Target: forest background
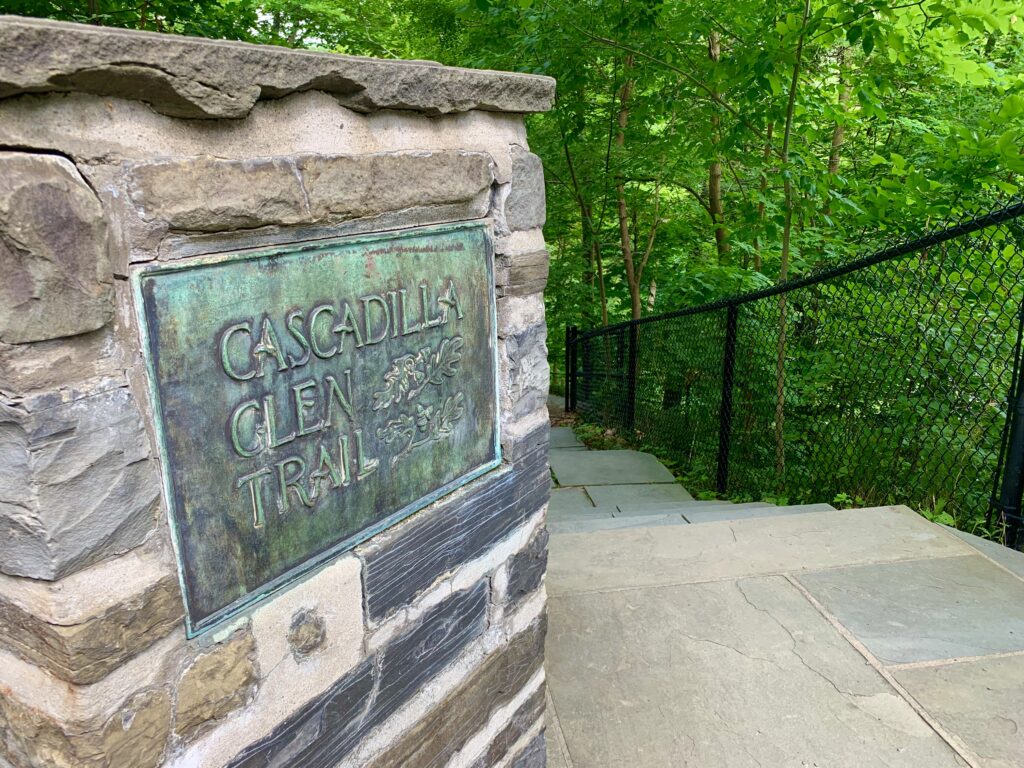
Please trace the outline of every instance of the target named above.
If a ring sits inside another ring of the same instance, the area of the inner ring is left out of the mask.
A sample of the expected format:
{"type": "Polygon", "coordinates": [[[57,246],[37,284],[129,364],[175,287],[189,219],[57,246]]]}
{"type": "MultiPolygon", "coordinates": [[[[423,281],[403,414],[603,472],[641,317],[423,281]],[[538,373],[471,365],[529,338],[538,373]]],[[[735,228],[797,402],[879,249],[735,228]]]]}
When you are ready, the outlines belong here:
{"type": "MultiPolygon", "coordinates": [[[[1020,4],[1007,0],[733,0],[357,0],[5,0],[4,12],[99,24],[382,57],[432,59],[446,64],[539,73],[558,79],[558,98],[551,113],[528,117],[531,145],[546,167],[551,275],[546,294],[553,390],[562,384],[565,325],[590,328],[681,308],[760,288],[854,259],[893,241],[931,230],[1019,196],[1024,162],[1024,29],[1020,4]]],[[[837,427],[850,415],[824,412],[867,380],[854,365],[842,372],[842,357],[787,351],[782,333],[778,359],[792,367],[783,396],[783,368],[769,348],[759,377],[768,382],[764,421],[749,432],[775,432],[746,459],[768,473],[749,487],[756,498],[771,493],[820,501],[823,485],[797,482],[781,459],[806,445],[834,447],[827,459],[803,462],[820,475],[851,468],[833,489],[862,502],[902,502],[971,530],[981,527],[1005,418],[1006,367],[1016,336],[1016,306],[1001,280],[1024,269],[1018,244],[968,250],[955,268],[967,291],[953,289],[912,310],[949,318],[929,340],[908,313],[863,310],[898,298],[869,285],[834,309],[849,324],[873,313],[871,334],[905,350],[921,349],[922,340],[951,354],[907,356],[890,399],[872,382],[860,419],[881,414],[852,441],[837,427]],[[782,423],[783,400],[808,416],[782,423]],[[922,478],[924,444],[934,465],[926,482],[900,478],[922,478]],[[859,467],[892,469],[867,484],[859,467]],[[1008,261],[993,273],[993,254],[1008,261]],[[991,341],[973,343],[983,328],[991,341]],[[956,486],[967,476],[970,493],[956,486]]],[[[651,431],[680,394],[645,370],[650,401],[660,404],[651,431]]],[[[691,450],[685,469],[698,485],[712,486],[713,467],[691,450]]],[[[717,385],[709,378],[708,410],[716,410],[717,385]]],[[[686,366],[696,355],[679,353],[670,365],[686,366]]],[[[846,351],[862,355],[865,339],[857,338],[846,351]]],[[[781,329],[793,322],[783,305],[781,329]]]]}

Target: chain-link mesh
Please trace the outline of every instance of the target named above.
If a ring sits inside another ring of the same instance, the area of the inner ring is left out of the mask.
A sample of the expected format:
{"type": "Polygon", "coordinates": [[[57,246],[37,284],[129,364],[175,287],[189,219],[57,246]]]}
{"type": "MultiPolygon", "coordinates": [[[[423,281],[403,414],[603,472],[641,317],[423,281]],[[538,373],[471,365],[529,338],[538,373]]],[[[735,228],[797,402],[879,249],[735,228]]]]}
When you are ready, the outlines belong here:
{"type": "Polygon", "coordinates": [[[617,429],[628,441],[658,449],[678,464],[693,487],[753,498],[785,497],[790,503],[837,500],[859,505],[902,503],[946,520],[947,513],[965,528],[982,527],[1001,471],[1009,404],[1015,396],[1024,290],[1024,205],[1016,205],[833,269],[775,288],[687,310],[583,333],[574,342],[574,401],[583,420],[617,429]]]}

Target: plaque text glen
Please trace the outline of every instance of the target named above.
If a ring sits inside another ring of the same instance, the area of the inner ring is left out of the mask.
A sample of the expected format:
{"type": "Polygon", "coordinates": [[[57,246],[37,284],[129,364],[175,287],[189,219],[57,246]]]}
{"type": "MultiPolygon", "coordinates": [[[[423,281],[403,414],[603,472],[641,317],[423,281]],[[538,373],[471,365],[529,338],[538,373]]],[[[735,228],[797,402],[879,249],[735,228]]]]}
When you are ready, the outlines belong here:
{"type": "Polygon", "coordinates": [[[498,464],[493,258],[482,226],[459,226],[328,242],[139,271],[135,280],[190,634],[198,632],[498,464]]]}

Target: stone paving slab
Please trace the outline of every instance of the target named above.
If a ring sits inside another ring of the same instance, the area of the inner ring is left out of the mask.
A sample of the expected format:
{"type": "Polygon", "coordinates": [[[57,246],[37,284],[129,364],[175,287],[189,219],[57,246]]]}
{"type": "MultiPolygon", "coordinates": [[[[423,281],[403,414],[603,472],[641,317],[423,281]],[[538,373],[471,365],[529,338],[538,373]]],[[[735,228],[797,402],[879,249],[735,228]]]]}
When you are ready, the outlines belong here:
{"type": "Polygon", "coordinates": [[[575,487],[565,488],[557,487],[550,491],[548,515],[559,514],[576,511],[592,510],[594,505],[584,488],[575,487]]]}
{"type": "Polygon", "coordinates": [[[719,521],[769,517],[818,512],[834,511],[834,507],[824,503],[815,504],[780,506],[766,505],[754,503],[719,508],[710,508],[691,510],[683,510],[684,515],[690,523],[703,523],[719,521]]]}
{"type": "Polygon", "coordinates": [[[966,557],[946,558],[847,567],[797,575],[798,580],[883,663],[892,664],[974,656],[1024,650],[1024,582],[977,554],[966,557]]]}
{"type": "MultiPolygon", "coordinates": [[[[808,768],[814,766],[833,768],[944,768],[964,765],[949,748],[783,576],[550,597],[546,664],[549,687],[573,765],[578,768],[808,768]]],[[[696,530],[684,525],[679,530],[691,536],[696,530]]],[[[557,564],[563,554],[554,551],[551,560],[557,564]]],[[[660,537],[676,529],[658,529],[660,537]]],[[[761,522],[780,525],[777,518],[761,522]]]]}
{"type": "Polygon", "coordinates": [[[583,533],[602,530],[618,530],[642,527],[652,527],[666,525],[688,525],[686,519],[680,514],[661,514],[657,515],[641,515],[626,517],[619,516],[613,517],[596,517],[581,520],[566,516],[556,521],[548,522],[547,526],[550,533],[555,534],[583,533]]]}
{"type": "Polygon", "coordinates": [[[946,528],[949,532],[960,538],[983,554],[1024,579],[1024,553],[1010,549],[1000,544],[951,528],[946,528]]]}
{"type": "Polygon", "coordinates": [[[550,449],[556,449],[579,448],[586,448],[576,437],[572,429],[568,427],[553,427],[550,432],[550,449]]]}
{"type": "Polygon", "coordinates": [[[870,509],[835,511],[679,526],[560,535],[551,539],[547,583],[549,595],[692,582],[907,559],[974,554],[974,549],[905,507],[883,507],[870,509]]]}
{"type": "Polygon", "coordinates": [[[691,501],[692,497],[679,483],[658,483],[647,484],[605,485],[591,485],[586,489],[595,504],[602,506],[619,507],[624,504],[634,508],[639,508],[652,504],[656,504],[691,501]]]}
{"type": "Polygon", "coordinates": [[[595,451],[583,451],[559,449],[550,451],[551,470],[560,486],[580,486],[659,483],[675,483],[674,477],[653,455],[629,450],[595,451]]]}
{"type": "Polygon", "coordinates": [[[892,674],[941,726],[957,736],[972,753],[972,757],[981,768],[1019,768],[1024,762],[1024,656],[988,658],[930,667],[895,669],[892,674]]]}

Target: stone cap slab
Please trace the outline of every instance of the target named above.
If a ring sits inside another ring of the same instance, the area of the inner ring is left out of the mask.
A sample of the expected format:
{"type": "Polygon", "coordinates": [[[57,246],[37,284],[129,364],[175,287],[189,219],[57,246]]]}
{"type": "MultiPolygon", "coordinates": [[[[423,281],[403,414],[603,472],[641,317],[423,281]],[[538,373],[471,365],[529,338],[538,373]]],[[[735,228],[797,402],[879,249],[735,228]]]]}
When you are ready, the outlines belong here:
{"type": "Polygon", "coordinates": [[[229,41],[204,39],[0,15],[0,99],[26,93],[79,92],[145,101],[161,114],[183,118],[244,118],[258,100],[279,98],[298,91],[317,90],[333,94],[343,106],[364,113],[387,109],[402,109],[437,115],[477,110],[518,113],[542,112],[552,108],[556,81],[544,76],[457,68],[426,61],[381,60],[229,41]]]}

